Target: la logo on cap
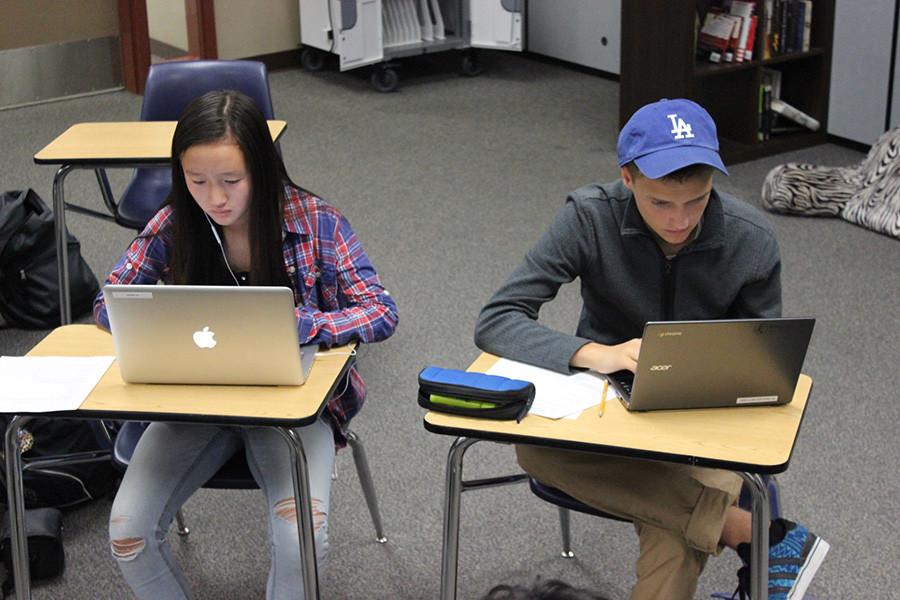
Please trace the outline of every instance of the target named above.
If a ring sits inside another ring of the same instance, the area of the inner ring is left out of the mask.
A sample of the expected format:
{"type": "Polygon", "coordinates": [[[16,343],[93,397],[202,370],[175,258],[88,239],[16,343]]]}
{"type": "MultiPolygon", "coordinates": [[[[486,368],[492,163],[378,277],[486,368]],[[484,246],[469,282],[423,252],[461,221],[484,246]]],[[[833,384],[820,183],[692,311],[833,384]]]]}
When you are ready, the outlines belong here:
{"type": "Polygon", "coordinates": [[[695,137],[692,131],[692,126],[684,121],[682,118],[678,117],[677,113],[667,115],[672,124],[671,134],[674,134],[674,140],[679,140],[693,138],[695,137]]]}

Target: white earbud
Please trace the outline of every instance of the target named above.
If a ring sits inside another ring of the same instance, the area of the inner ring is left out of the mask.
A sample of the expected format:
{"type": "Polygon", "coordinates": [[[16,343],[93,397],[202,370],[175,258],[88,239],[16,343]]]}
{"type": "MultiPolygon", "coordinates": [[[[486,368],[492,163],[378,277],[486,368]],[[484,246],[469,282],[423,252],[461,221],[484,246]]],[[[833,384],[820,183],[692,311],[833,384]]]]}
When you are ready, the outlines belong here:
{"type": "Polygon", "coordinates": [[[222,247],[222,242],[216,228],[215,227],[208,216],[204,213],[209,224],[212,232],[213,236],[220,247],[222,247]]]}
{"type": "Polygon", "coordinates": [[[213,236],[220,248],[226,267],[231,275],[237,286],[240,286],[240,282],[232,270],[229,264],[225,253],[223,244],[216,228],[207,214],[204,211],[204,214],[212,232],[213,236]]]}

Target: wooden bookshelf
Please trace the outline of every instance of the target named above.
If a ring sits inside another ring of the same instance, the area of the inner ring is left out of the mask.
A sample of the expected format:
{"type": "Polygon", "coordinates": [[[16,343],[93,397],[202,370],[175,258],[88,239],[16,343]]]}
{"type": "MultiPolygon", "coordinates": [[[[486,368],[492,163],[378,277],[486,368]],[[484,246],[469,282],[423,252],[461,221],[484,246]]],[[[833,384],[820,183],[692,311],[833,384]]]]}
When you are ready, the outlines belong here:
{"type": "Polygon", "coordinates": [[[822,143],[826,140],[835,0],[814,0],[809,51],[777,55],[762,60],[764,0],[757,0],[756,13],[759,17],[752,61],[716,64],[696,58],[696,37],[699,27],[698,0],[628,0],[622,3],[621,27],[620,127],[639,107],[662,98],[684,97],[697,101],[709,111],[717,123],[722,154],[726,164],[739,162],[822,143]],[[778,69],[782,74],[781,98],[819,121],[822,127],[816,132],[806,130],[793,133],[773,134],[769,140],[759,141],[759,92],[763,68],[778,69]]]}

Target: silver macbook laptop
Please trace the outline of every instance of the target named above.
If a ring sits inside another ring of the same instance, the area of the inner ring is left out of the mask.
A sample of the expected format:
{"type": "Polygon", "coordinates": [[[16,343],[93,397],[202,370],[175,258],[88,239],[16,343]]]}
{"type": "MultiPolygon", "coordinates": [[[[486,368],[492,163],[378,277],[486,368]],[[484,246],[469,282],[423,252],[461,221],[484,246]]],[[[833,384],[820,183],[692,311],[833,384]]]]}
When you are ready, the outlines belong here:
{"type": "Polygon", "coordinates": [[[260,385],[300,385],[305,381],[315,358],[317,345],[299,347],[292,291],[286,287],[255,287],[164,285],[105,285],[103,290],[106,301],[117,360],[124,381],[132,383],[260,385]]]}
{"type": "Polygon", "coordinates": [[[609,375],[609,380],[627,409],[636,411],[783,404],[791,402],[815,323],[814,318],[778,318],[704,321],[647,322],[644,330],[636,373],[621,371],[609,375]]]}

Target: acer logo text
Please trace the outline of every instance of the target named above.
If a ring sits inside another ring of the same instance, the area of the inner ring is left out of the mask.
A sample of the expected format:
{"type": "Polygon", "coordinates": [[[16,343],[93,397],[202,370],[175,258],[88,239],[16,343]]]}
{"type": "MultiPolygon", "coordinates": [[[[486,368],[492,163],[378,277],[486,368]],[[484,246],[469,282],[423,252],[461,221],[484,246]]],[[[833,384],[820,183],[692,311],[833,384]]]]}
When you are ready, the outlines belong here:
{"type": "Polygon", "coordinates": [[[650,367],[650,371],[667,371],[673,366],[670,364],[661,364],[659,365],[653,365],[650,367]]]}

